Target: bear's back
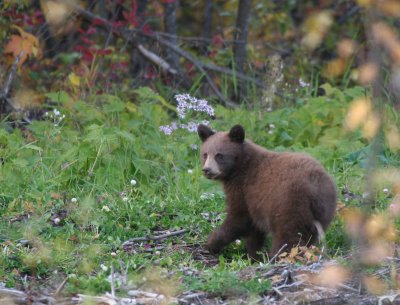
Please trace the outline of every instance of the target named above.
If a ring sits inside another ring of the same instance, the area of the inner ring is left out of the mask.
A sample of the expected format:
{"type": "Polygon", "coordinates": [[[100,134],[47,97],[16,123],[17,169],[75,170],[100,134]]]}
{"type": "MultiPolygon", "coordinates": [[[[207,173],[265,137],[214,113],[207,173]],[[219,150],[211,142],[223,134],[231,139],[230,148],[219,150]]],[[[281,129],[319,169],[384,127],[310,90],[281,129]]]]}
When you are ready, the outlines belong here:
{"type": "Polygon", "coordinates": [[[261,229],[273,230],[277,227],[283,228],[287,227],[287,223],[299,222],[299,225],[316,221],[320,221],[324,229],[332,220],[336,206],[336,188],[331,178],[318,161],[306,154],[286,152],[282,153],[270,152],[257,145],[250,143],[249,154],[253,150],[257,157],[250,163],[247,169],[247,177],[242,189],[245,203],[254,222],[261,229]]]}

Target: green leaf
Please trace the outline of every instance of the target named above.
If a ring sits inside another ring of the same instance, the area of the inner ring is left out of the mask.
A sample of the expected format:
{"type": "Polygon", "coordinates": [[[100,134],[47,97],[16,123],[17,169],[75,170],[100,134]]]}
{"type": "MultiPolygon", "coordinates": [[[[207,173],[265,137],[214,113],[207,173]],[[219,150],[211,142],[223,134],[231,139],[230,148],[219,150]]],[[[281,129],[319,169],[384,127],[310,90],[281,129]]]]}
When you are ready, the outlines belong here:
{"type": "Polygon", "coordinates": [[[47,97],[53,102],[63,104],[67,103],[71,101],[71,99],[67,92],[63,91],[60,91],[56,92],[50,92],[44,95],[47,97]]]}

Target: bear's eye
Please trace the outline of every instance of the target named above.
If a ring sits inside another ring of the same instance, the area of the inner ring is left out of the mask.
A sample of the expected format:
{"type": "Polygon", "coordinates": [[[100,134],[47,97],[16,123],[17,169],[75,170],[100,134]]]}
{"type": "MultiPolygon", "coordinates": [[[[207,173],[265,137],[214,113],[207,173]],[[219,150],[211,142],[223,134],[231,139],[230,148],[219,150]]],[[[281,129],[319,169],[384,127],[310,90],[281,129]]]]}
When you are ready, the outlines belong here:
{"type": "Polygon", "coordinates": [[[215,157],[217,161],[218,160],[223,160],[224,158],[224,157],[221,153],[217,153],[215,157]]]}
{"type": "Polygon", "coordinates": [[[205,153],[201,156],[205,159],[207,159],[208,156],[207,153],[205,153]]]}

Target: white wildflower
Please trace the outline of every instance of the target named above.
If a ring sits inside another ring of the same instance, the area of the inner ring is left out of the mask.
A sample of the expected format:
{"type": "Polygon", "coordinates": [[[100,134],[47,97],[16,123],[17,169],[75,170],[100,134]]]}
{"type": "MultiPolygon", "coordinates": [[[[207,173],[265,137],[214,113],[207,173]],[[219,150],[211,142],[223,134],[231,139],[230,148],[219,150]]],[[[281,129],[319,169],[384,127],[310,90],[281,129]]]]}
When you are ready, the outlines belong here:
{"type": "Polygon", "coordinates": [[[109,207],[105,205],[102,207],[102,211],[103,210],[107,212],[110,212],[111,211],[109,207]]]}
{"type": "Polygon", "coordinates": [[[390,192],[388,188],[384,188],[383,191],[384,194],[388,194],[390,192]]]}
{"type": "Polygon", "coordinates": [[[77,198],[73,197],[75,198],[71,198],[71,202],[74,203],[78,202],[77,201],[77,198]]]}
{"type": "Polygon", "coordinates": [[[137,182],[136,180],[132,179],[130,182],[131,186],[136,186],[137,182]]]}
{"type": "Polygon", "coordinates": [[[300,77],[299,82],[300,87],[304,88],[305,87],[309,87],[310,85],[310,84],[304,81],[303,81],[300,77]]]}

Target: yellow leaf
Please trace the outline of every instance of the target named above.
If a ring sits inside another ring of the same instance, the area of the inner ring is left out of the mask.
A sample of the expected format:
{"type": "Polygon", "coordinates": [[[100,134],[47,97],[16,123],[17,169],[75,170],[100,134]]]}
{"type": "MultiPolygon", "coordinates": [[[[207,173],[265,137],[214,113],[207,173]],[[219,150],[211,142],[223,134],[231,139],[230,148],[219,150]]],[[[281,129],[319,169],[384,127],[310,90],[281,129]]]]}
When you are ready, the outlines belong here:
{"type": "Polygon", "coordinates": [[[128,111],[131,112],[135,112],[137,111],[137,107],[134,103],[130,102],[127,102],[125,106],[128,111]]]}
{"type": "Polygon", "coordinates": [[[308,49],[313,50],[321,43],[323,38],[331,26],[333,22],[332,16],[329,11],[322,11],[312,15],[306,19],[304,26],[306,34],[303,39],[302,42],[308,49]]]}
{"type": "Polygon", "coordinates": [[[39,57],[41,54],[41,52],[38,39],[33,35],[24,31],[23,29],[17,26],[13,25],[12,27],[19,31],[19,35],[11,35],[10,39],[4,48],[4,53],[11,55],[11,58],[9,64],[12,64],[19,54],[23,52],[19,65],[20,66],[26,61],[28,57],[39,57]]]}
{"type": "Polygon", "coordinates": [[[371,0],[358,0],[356,1],[359,6],[368,7],[372,5],[373,1],[371,0]]]}
{"type": "Polygon", "coordinates": [[[400,133],[398,129],[395,125],[392,125],[386,133],[386,139],[389,146],[389,147],[392,151],[400,149],[400,133]]]}
{"type": "Polygon", "coordinates": [[[299,251],[298,247],[293,247],[290,252],[289,256],[290,258],[294,258],[298,255],[299,251]]]}
{"type": "Polygon", "coordinates": [[[345,124],[348,129],[352,131],[354,130],[362,124],[367,118],[372,108],[372,106],[370,100],[366,98],[361,98],[353,101],[351,104],[347,115],[345,124]]]}
{"type": "Polygon", "coordinates": [[[317,277],[316,280],[317,283],[322,286],[334,288],[341,284],[347,280],[349,276],[349,271],[344,268],[340,266],[326,266],[320,273],[317,277]]]}
{"type": "Polygon", "coordinates": [[[362,65],[358,68],[357,75],[357,80],[360,84],[364,85],[371,84],[375,79],[377,75],[379,70],[378,66],[374,63],[367,63],[362,65]]]}
{"type": "Polygon", "coordinates": [[[369,139],[373,138],[376,134],[378,130],[380,125],[380,121],[378,117],[374,114],[370,114],[367,119],[364,125],[362,130],[363,136],[369,139]]]}
{"type": "Polygon", "coordinates": [[[388,288],[387,286],[382,280],[375,276],[364,276],[363,280],[364,284],[369,292],[373,293],[371,294],[379,295],[383,294],[388,288]]]}
{"type": "Polygon", "coordinates": [[[78,87],[80,86],[80,77],[76,75],[76,74],[72,72],[72,73],[69,74],[68,78],[70,82],[73,86],[78,87]]]}
{"type": "Polygon", "coordinates": [[[43,0],[39,2],[41,2],[41,6],[47,21],[51,26],[64,23],[70,14],[71,8],[68,4],[68,2],[56,1],[47,1],[43,0]]]}

